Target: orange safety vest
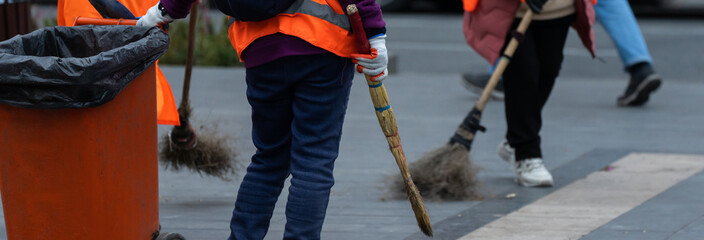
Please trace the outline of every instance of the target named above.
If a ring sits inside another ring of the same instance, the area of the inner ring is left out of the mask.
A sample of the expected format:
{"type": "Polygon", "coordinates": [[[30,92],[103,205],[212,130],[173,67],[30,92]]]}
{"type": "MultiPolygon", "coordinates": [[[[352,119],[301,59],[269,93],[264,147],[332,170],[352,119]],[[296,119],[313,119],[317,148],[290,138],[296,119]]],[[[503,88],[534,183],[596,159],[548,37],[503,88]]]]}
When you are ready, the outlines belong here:
{"type": "MultiPolygon", "coordinates": [[[[169,125],[180,125],[178,112],[171,88],[168,82],[159,68],[157,60],[156,74],[157,102],[157,120],[158,124],[169,125]]],[[[77,16],[98,18],[102,17],[93,7],[88,0],[58,0],[57,17],[58,24],[62,26],[69,26],[73,25],[74,21],[77,16]]],[[[118,0],[136,16],[143,16],[149,8],[157,4],[160,0],[118,0]]]]}
{"type": "Polygon", "coordinates": [[[350,30],[349,20],[344,11],[337,0],[296,0],[290,8],[272,18],[260,21],[235,21],[231,19],[229,30],[229,37],[240,59],[243,50],[247,48],[252,42],[261,37],[277,33],[281,33],[300,38],[316,46],[342,57],[351,57],[351,54],[357,53],[354,36],[350,30]]]}
{"type": "Polygon", "coordinates": [[[479,0],[463,0],[463,5],[464,11],[468,12],[472,12],[476,9],[477,3],[478,5],[479,0]]]}

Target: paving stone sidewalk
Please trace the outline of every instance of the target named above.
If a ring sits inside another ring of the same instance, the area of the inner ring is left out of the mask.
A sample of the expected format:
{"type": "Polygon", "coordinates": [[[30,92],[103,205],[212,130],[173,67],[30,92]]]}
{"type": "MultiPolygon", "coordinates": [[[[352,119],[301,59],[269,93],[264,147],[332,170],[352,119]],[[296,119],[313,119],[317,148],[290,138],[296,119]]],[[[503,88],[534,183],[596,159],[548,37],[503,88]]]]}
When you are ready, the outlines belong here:
{"type": "MultiPolygon", "coordinates": [[[[538,200],[572,181],[576,181],[632,152],[704,155],[704,83],[702,79],[700,38],[703,29],[697,23],[661,21],[645,25],[644,29],[666,81],[647,105],[641,108],[616,108],[615,100],[626,85],[626,76],[619,70],[617,57],[608,46],[600,51],[609,63],[601,64],[571,50],[579,49],[578,43],[570,40],[563,72],[544,111],[543,148],[547,167],[560,177],[556,189],[520,189],[512,182],[512,172],[495,154],[496,144],[503,139],[505,128],[503,102],[489,102],[483,116],[483,123],[489,131],[478,135],[471,153],[474,163],[482,169],[479,176],[487,191],[485,201],[428,202],[427,206],[438,233],[437,239],[456,239],[514,210],[538,200]],[[461,217],[477,211],[487,214],[482,220],[461,217]],[[516,198],[505,200],[505,193],[518,193],[516,198]],[[673,38],[678,32],[688,37],[673,38]]],[[[387,177],[398,171],[377,122],[366,85],[358,75],[352,90],[339,156],[335,171],[336,181],[322,235],[323,239],[345,240],[360,239],[425,239],[419,235],[408,201],[389,198],[386,192],[387,177]]],[[[476,96],[467,92],[459,83],[460,74],[469,65],[474,69],[484,69],[485,63],[467,50],[459,51],[462,41],[455,38],[447,44],[425,52],[413,48],[425,45],[401,39],[405,36],[417,38],[441,37],[458,26],[436,28],[434,33],[415,37],[415,16],[395,16],[389,18],[389,23],[408,30],[395,35],[398,47],[402,65],[386,82],[408,160],[413,162],[427,152],[444,144],[476,100],[476,96]],[[417,53],[422,53],[429,62],[411,61],[417,53]]],[[[241,174],[228,182],[187,172],[176,172],[160,169],[160,221],[165,231],[183,233],[188,239],[203,240],[227,239],[229,221],[241,174]]],[[[584,239],[668,239],[683,239],[701,233],[702,213],[694,210],[702,209],[702,173],[697,173],[595,230],[584,239]],[[666,223],[674,224],[654,230],[650,227],[666,223]],[[677,214],[689,214],[687,218],[677,218],[677,214]]],[[[232,136],[241,161],[245,162],[254,151],[250,138],[250,110],[245,97],[244,70],[239,68],[195,68],[191,91],[192,106],[195,110],[193,122],[232,136]]],[[[267,239],[281,239],[285,219],[283,213],[284,201],[280,201],[275,211],[267,239]]],[[[184,67],[165,66],[164,71],[179,101],[184,67]]],[[[431,24],[457,23],[455,17],[424,16],[431,24]]],[[[0,239],[4,239],[4,220],[0,219],[0,239]]],[[[165,134],[169,127],[160,126],[159,135],[165,134]]],[[[597,31],[597,37],[605,43],[603,32],[597,31]]],[[[285,200],[287,194],[285,190],[280,199],[285,200]]]]}

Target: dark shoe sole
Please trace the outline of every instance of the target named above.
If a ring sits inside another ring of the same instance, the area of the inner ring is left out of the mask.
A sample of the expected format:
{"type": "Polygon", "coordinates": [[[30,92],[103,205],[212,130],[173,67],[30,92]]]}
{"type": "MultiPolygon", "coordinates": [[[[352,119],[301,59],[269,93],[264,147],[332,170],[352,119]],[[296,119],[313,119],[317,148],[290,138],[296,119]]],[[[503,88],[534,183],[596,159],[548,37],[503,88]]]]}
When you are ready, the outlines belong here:
{"type": "MultiPolygon", "coordinates": [[[[464,79],[464,76],[461,80],[462,85],[468,90],[479,95],[481,95],[482,94],[484,90],[484,86],[478,86],[464,79]]],[[[490,97],[495,100],[499,100],[499,101],[504,99],[504,95],[503,93],[499,91],[493,90],[491,93],[490,97]]]]}
{"type": "Polygon", "coordinates": [[[646,103],[649,99],[649,95],[660,87],[662,83],[661,79],[657,74],[652,74],[645,79],[636,89],[633,93],[628,96],[620,97],[617,102],[618,106],[641,106],[646,103]]]}

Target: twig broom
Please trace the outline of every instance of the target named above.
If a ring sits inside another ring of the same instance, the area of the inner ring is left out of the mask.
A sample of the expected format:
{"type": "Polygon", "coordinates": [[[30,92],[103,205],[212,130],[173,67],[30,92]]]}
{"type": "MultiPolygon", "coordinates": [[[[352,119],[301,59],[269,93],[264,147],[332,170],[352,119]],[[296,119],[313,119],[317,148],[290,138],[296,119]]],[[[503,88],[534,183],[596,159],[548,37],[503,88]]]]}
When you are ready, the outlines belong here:
{"type": "MultiPolygon", "coordinates": [[[[407,195],[409,199],[417,221],[418,226],[423,233],[428,236],[433,236],[432,227],[425,207],[420,194],[411,177],[406,161],[398,132],[396,120],[390,105],[386,90],[382,83],[371,81],[370,76],[365,74],[366,81],[369,86],[371,96],[381,128],[387,139],[390,149],[401,172],[407,195]]],[[[365,54],[370,54],[370,46],[356,5],[352,4],[347,6],[347,13],[350,19],[351,28],[357,39],[358,51],[365,54]]]]}
{"type": "MultiPolygon", "coordinates": [[[[477,132],[486,130],[480,123],[482,113],[492,92],[509,63],[520,42],[515,35],[510,41],[483,92],[474,107],[464,119],[447,144],[425,155],[416,162],[411,163],[411,173],[417,176],[416,181],[423,196],[445,200],[480,199],[481,195],[478,191],[478,181],[476,177],[477,170],[473,166],[469,154],[470,149],[477,132]]],[[[526,31],[532,19],[533,11],[527,11],[516,31],[518,36],[522,36],[526,31]]],[[[397,182],[395,189],[401,189],[397,182]]]]}
{"type": "Polygon", "coordinates": [[[233,165],[234,153],[227,145],[227,139],[221,136],[215,136],[216,132],[201,133],[198,136],[189,121],[192,111],[190,104],[189,97],[190,84],[192,71],[195,40],[196,23],[198,15],[198,4],[197,2],[192,5],[189,23],[188,48],[184,84],[182,94],[182,98],[178,110],[180,121],[180,126],[175,126],[167,135],[163,137],[160,155],[161,162],[175,170],[185,167],[200,174],[204,173],[224,179],[228,179],[227,175],[234,173],[235,169],[233,165]]]}

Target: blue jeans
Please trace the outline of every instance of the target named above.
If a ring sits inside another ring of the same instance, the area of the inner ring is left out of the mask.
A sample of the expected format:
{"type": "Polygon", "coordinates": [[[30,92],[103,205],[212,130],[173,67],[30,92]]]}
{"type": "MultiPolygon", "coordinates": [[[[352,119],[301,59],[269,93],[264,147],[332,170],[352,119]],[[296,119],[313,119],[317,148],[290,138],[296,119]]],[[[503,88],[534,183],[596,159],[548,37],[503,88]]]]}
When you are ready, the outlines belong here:
{"type": "Polygon", "coordinates": [[[354,72],[354,67],[350,60],[329,54],[284,57],[265,64],[247,69],[247,96],[252,109],[252,139],[257,150],[252,159],[239,189],[230,225],[231,231],[230,240],[259,240],[265,237],[276,202],[282,190],[286,177],[292,176],[286,208],[286,222],[284,239],[320,239],[320,234],[325,216],[331,188],[334,184],[333,167],[338,154],[342,128],[354,72]]]}
{"type": "MultiPolygon", "coordinates": [[[[605,29],[611,38],[619,53],[624,69],[637,63],[644,62],[652,63],[652,59],[635,17],[627,0],[599,0],[595,6],[595,10],[597,19],[605,29]]],[[[493,66],[489,66],[488,72],[492,74],[498,61],[493,66]]]]}
{"type": "Polygon", "coordinates": [[[647,46],[634,15],[627,0],[599,0],[595,7],[597,19],[602,25],[608,33],[617,49],[623,65],[626,68],[640,62],[647,62],[652,64],[652,59],[647,48],[647,46]]]}

